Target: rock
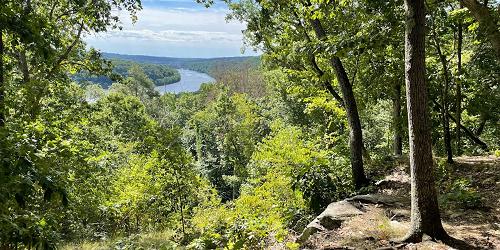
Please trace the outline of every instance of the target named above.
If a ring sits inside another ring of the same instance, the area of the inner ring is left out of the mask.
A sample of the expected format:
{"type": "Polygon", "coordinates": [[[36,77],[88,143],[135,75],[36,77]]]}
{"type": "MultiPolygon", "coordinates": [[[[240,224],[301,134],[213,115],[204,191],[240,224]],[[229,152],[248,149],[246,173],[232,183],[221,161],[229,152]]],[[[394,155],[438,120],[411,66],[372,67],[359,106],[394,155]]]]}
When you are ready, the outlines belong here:
{"type": "Polygon", "coordinates": [[[345,199],[348,201],[352,201],[366,203],[378,204],[389,205],[394,205],[397,201],[396,199],[390,196],[379,194],[369,194],[365,195],[357,195],[353,197],[345,199]]]}
{"type": "Polygon", "coordinates": [[[320,226],[321,225],[328,230],[331,230],[336,229],[340,227],[342,223],[342,220],[328,216],[325,216],[317,219],[319,219],[320,226]]]}
{"type": "Polygon", "coordinates": [[[326,231],[327,229],[323,227],[320,223],[319,219],[316,218],[306,226],[302,233],[297,240],[297,242],[301,243],[306,241],[309,237],[317,232],[322,231],[326,231]]]}
{"type": "Polygon", "coordinates": [[[392,219],[390,220],[404,220],[409,219],[411,215],[411,211],[406,209],[399,209],[395,208],[397,209],[390,209],[389,212],[388,216],[392,219]]]}
{"type": "Polygon", "coordinates": [[[326,217],[330,217],[334,219],[337,219],[344,220],[356,215],[360,215],[364,213],[353,205],[346,199],[346,200],[335,202],[328,205],[328,206],[318,217],[321,222],[321,218],[326,217]]]}
{"type": "Polygon", "coordinates": [[[307,226],[297,240],[297,242],[304,243],[312,235],[317,232],[322,231],[337,229],[341,226],[342,222],[354,216],[363,214],[363,212],[347,201],[343,200],[329,204],[328,207],[307,226]]]}
{"type": "Polygon", "coordinates": [[[392,189],[400,187],[402,185],[404,185],[404,183],[398,181],[390,180],[383,179],[376,182],[375,185],[376,186],[381,189],[392,189]]]}

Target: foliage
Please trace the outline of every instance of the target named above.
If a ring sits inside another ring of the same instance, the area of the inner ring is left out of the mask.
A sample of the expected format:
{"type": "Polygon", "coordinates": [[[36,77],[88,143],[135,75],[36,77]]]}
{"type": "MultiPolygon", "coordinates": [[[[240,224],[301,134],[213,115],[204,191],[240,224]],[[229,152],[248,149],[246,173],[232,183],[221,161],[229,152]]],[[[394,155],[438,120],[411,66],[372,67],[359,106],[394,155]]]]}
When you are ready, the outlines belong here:
{"type": "Polygon", "coordinates": [[[440,204],[446,206],[456,206],[460,208],[470,209],[479,208],[483,206],[482,198],[481,194],[471,185],[471,180],[463,177],[457,177],[453,176],[453,170],[456,166],[449,164],[443,159],[438,161],[437,174],[436,173],[438,185],[441,187],[442,193],[439,198],[440,200],[440,204]]]}
{"type": "Polygon", "coordinates": [[[193,222],[195,226],[201,233],[201,237],[194,241],[191,246],[201,249],[221,247],[225,246],[230,249],[255,248],[261,249],[265,247],[268,242],[272,240],[282,241],[288,233],[287,227],[290,227],[296,218],[303,216],[305,211],[304,202],[299,192],[290,190],[290,179],[280,175],[269,173],[266,177],[264,182],[255,187],[247,187],[238,198],[231,203],[225,205],[212,207],[201,207],[193,218],[193,222]]]}
{"type": "Polygon", "coordinates": [[[350,171],[346,168],[348,165],[344,157],[337,155],[330,151],[325,150],[318,141],[322,139],[306,139],[304,133],[299,128],[285,126],[279,121],[273,125],[271,135],[264,139],[253,156],[250,166],[250,170],[252,178],[264,178],[268,173],[273,173],[286,176],[292,180],[291,187],[300,191],[308,202],[308,207],[315,212],[319,212],[332,202],[345,197],[353,192],[350,175],[350,171]]]}
{"type": "Polygon", "coordinates": [[[469,179],[461,179],[457,179],[451,182],[446,188],[447,191],[443,194],[441,198],[441,202],[445,205],[450,205],[450,203],[455,203],[459,207],[467,209],[481,208],[483,204],[481,195],[473,188],[472,188],[469,179]]]}
{"type": "Polygon", "coordinates": [[[136,63],[132,61],[128,61],[115,59],[111,59],[110,62],[112,66],[111,77],[100,75],[102,76],[93,76],[88,72],[80,72],[71,76],[75,81],[82,83],[90,82],[98,84],[105,88],[109,87],[113,82],[113,78],[125,78],[130,76],[129,71],[131,69],[134,67],[138,67],[153,81],[154,85],[159,86],[165,85],[177,82],[179,82],[181,78],[180,74],[177,70],[166,65],[153,64],[141,63],[136,63]]]}
{"type": "Polygon", "coordinates": [[[251,157],[255,147],[256,142],[259,141],[264,133],[257,105],[244,94],[237,94],[230,96],[226,92],[222,92],[215,101],[209,104],[205,109],[194,114],[190,122],[191,126],[195,133],[193,140],[196,146],[197,165],[217,189],[224,200],[235,199],[238,195],[238,190],[240,185],[244,182],[248,175],[246,166],[251,157]]]}

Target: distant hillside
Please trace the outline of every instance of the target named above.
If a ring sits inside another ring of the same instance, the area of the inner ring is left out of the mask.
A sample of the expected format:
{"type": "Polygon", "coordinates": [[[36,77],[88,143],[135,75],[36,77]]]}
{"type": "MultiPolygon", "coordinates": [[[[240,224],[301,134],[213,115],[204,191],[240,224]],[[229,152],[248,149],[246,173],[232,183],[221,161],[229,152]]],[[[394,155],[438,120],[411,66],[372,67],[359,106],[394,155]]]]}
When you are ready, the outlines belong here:
{"type": "MultiPolygon", "coordinates": [[[[133,61],[134,60],[125,60],[113,58],[107,58],[110,59],[113,66],[113,73],[114,73],[123,77],[127,77],[128,71],[133,65],[137,65],[142,68],[144,72],[153,82],[157,86],[159,86],[174,83],[180,81],[181,77],[178,71],[170,66],[166,65],[157,64],[133,61]]],[[[82,82],[85,81],[97,83],[106,88],[112,84],[113,80],[106,76],[99,76],[91,75],[81,72],[74,75],[73,79],[78,82],[82,82]]]]}
{"type": "Polygon", "coordinates": [[[182,68],[204,73],[211,75],[213,69],[219,67],[231,67],[242,63],[249,64],[253,66],[260,64],[260,57],[255,56],[233,57],[207,58],[184,58],[162,57],[139,55],[129,55],[109,53],[103,53],[103,57],[109,59],[118,59],[132,61],[139,63],[157,64],[166,65],[175,68],[182,68]]]}
{"type": "MultiPolygon", "coordinates": [[[[180,81],[181,77],[177,69],[183,68],[207,74],[215,78],[217,74],[226,69],[231,69],[239,71],[243,68],[252,68],[260,65],[260,57],[255,56],[237,57],[205,58],[184,58],[162,57],[139,55],[131,55],[108,53],[103,53],[103,57],[111,61],[114,67],[112,72],[126,78],[128,69],[134,65],[139,65],[153,82],[158,86],[174,83],[180,81]]],[[[106,76],[101,76],[89,75],[83,72],[74,75],[73,79],[78,82],[87,81],[97,83],[106,88],[112,84],[113,80],[106,76]]]]}

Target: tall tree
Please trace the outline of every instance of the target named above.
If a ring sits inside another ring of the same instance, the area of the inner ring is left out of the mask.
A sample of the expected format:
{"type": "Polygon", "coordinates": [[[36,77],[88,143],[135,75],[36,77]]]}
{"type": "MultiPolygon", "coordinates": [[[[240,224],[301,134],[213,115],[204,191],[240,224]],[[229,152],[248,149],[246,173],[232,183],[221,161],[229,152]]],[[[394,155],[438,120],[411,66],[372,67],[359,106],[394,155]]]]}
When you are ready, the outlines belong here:
{"type": "Polygon", "coordinates": [[[428,104],[428,97],[425,73],[425,13],[424,0],[405,0],[406,18],[405,45],[405,75],[407,98],[409,133],[410,157],[411,185],[411,227],[404,241],[417,242],[422,240],[423,234],[427,234],[433,238],[440,239],[449,238],[442,225],[439,210],[434,180],[429,117],[427,108],[428,104]]]}
{"type": "Polygon", "coordinates": [[[496,53],[498,59],[500,60],[500,37],[499,22],[498,18],[488,6],[488,1],[485,1],[485,4],[481,4],[476,0],[460,0],[460,3],[467,7],[472,14],[475,18],[480,24],[480,25],[484,30],[488,39],[496,53]]]}
{"type": "Polygon", "coordinates": [[[309,70],[320,78],[319,81],[334,98],[339,100],[339,104],[345,108],[349,127],[349,140],[351,165],[355,187],[360,188],[368,182],[364,172],[363,157],[363,141],[361,124],[351,80],[349,78],[345,65],[347,58],[341,59],[339,55],[345,53],[354,47],[345,45],[342,41],[344,34],[339,34],[331,24],[340,23],[349,18],[343,11],[348,10],[355,14],[355,9],[348,9],[353,6],[337,5],[331,9],[333,2],[326,3],[319,1],[252,1],[248,0],[230,4],[233,11],[229,16],[248,23],[245,33],[250,44],[266,52],[272,62],[280,67],[297,71],[305,71],[309,70]],[[324,14],[334,10],[339,19],[331,20],[329,15],[324,14]],[[333,85],[335,77],[338,83],[341,96],[337,94],[333,85]]]}
{"type": "Polygon", "coordinates": [[[2,128],[3,127],[5,122],[4,121],[5,117],[4,112],[4,95],[5,91],[4,90],[5,86],[4,81],[4,74],[3,57],[4,51],[3,34],[3,30],[4,29],[0,28],[0,128],[2,128]]]}
{"type": "MultiPolygon", "coordinates": [[[[349,141],[351,164],[352,171],[355,187],[358,189],[367,184],[368,181],[364,173],[363,160],[363,148],[362,129],[357,106],[351,82],[350,82],[340,57],[334,56],[330,58],[330,63],[335,72],[341,91],[344,105],[346,110],[349,127],[349,141]]],[[[311,20],[311,24],[318,39],[321,40],[327,39],[327,34],[321,23],[318,19],[311,20]]]]}
{"type": "Polygon", "coordinates": [[[442,47],[439,40],[435,25],[436,20],[432,14],[431,36],[440,62],[442,66],[442,72],[444,83],[440,91],[441,93],[441,114],[443,130],[443,139],[448,163],[453,163],[453,155],[451,143],[451,137],[449,119],[449,103],[448,101],[449,89],[451,82],[451,74],[448,65],[448,61],[442,50],[442,47]]]}

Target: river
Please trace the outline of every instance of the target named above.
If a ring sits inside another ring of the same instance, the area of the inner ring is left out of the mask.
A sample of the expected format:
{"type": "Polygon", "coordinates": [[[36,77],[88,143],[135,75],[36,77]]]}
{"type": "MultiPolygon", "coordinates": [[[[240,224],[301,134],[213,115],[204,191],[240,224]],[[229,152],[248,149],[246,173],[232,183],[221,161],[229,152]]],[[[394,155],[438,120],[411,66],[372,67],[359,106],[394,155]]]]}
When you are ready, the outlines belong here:
{"type": "Polygon", "coordinates": [[[154,88],[162,94],[167,93],[172,93],[177,94],[183,92],[195,92],[199,90],[200,86],[204,83],[215,82],[215,79],[206,74],[190,70],[184,69],[178,69],[181,76],[181,80],[175,83],[166,85],[158,86],[154,88]]]}

